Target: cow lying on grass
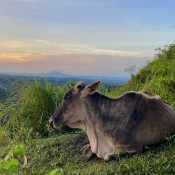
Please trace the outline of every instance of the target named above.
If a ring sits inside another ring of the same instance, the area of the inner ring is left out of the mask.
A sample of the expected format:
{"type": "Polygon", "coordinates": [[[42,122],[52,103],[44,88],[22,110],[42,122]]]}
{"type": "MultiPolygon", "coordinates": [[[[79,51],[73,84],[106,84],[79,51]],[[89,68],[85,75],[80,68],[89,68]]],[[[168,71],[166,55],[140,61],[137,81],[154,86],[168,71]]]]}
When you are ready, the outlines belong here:
{"type": "Polygon", "coordinates": [[[61,123],[73,128],[80,128],[86,132],[90,143],[82,148],[82,153],[89,159],[95,153],[100,158],[102,158],[107,161],[111,160],[115,152],[127,153],[131,154],[142,151],[144,145],[151,145],[160,142],[168,135],[175,131],[175,114],[171,105],[162,101],[162,100],[159,96],[150,94],[146,91],[134,92],[128,92],[117,98],[111,98],[96,92],[100,81],[95,82],[86,86],[84,82],[79,83],[68,92],[65,95],[64,99],[49,121],[50,125],[57,129],[61,123]]]}

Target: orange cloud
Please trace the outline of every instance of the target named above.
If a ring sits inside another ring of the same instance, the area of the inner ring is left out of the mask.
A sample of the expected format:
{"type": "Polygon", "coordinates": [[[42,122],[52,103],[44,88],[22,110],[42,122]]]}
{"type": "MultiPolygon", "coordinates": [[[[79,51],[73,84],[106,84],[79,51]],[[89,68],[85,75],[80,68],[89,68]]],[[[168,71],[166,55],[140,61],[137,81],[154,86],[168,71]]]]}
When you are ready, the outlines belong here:
{"type": "Polygon", "coordinates": [[[18,41],[14,40],[15,41],[11,40],[13,41],[5,41],[0,43],[3,44],[4,47],[10,49],[20,49],[26,46],[26,43],[22,41],[18,41]]]}
{"type": "Polygon", "coordinates": [[[28,62],[31,61],[25,58],[17,58],[16,61],[19,62],[28,62]]]}
{"type": "Polygon", "coordinates": [[[5,54],[0,54],[0,60],[1,64],[3,62],[10,62],[8,63],[13,62],[27,62],[31,61],[31,58],[30,57],[34,55],[32,55],[27,53],[23,54],[8,53],[3,53],[5,54]]]}

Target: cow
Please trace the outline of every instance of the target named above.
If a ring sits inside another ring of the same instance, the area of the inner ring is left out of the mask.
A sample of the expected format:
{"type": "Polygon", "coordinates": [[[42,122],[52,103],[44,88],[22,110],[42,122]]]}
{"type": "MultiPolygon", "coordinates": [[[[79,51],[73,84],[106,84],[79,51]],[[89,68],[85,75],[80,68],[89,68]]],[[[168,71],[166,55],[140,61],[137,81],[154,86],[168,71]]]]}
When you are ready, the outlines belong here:
{"type": "Polygon", "coordinates": [[[62,102],[49,120],[51,126],[57,130],[62,123],[72,128],[79,128],[86,132],[90,143],[86,145],[81,150],[83,154],[87,159],[91,158],[93,154],[95,154],[106,161],[111,160],[117,152],[131,154],[141,152],[145,146],[155,144],[160,142],[175,131],[175,113],[172,106],[168,103],[164,102],[158,95],[153,95],[146,91],[135,92],[133,91],[129,91],[116,98],[111,98],[96,91],[101,81],[97,81],[87,85],[83,82],[80,82],[66,93],[62,102]]]}

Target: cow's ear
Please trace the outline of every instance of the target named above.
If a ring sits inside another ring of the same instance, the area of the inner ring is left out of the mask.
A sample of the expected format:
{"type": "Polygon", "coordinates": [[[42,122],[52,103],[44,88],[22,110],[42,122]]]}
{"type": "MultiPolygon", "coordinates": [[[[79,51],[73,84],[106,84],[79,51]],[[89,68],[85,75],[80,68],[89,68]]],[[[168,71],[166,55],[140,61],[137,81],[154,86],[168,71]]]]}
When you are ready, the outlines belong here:
{"type": "Polygon", "coordinates": [[[100,80],[97,81],[91,84],[86,86],[81,92],[81,97],[85,97],[89,95],[91,95],[95,93],[100,83],[100,80]]]}

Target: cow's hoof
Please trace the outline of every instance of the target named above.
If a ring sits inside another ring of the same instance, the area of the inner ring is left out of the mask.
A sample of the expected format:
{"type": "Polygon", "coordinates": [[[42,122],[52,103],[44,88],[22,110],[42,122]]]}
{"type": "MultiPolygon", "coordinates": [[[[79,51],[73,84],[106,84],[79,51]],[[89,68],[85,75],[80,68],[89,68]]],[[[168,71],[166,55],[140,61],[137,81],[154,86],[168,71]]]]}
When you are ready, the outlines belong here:
{"type": "Polygon", "coordinates": [[[90,144],[85,145],[81,150],[80,150],[84,157],[88,160],[92,157],[93,153],[92,153],[90,144]]]}
{"type": "Polygon", "coordinates": [[[104,160],[107,162],[111,161],[116,159],[116,156],[114,155],[107,155],[109,154],[105,155],[104,160]]]}

